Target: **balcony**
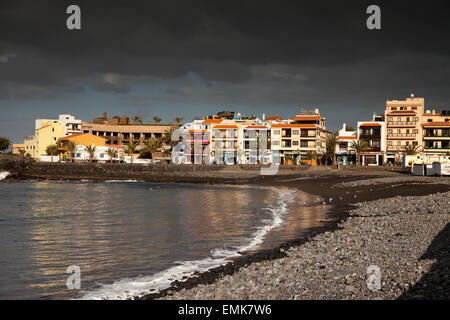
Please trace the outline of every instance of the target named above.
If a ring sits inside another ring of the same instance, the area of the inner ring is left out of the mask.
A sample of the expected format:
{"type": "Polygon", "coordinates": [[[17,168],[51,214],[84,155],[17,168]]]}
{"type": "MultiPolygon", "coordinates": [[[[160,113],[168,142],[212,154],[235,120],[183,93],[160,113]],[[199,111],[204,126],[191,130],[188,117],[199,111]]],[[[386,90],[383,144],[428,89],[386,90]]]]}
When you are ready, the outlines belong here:
{"type": "Polygon", "coordinates": [[[204,144],[209,144],[209,139],[189,139],[185,140],[186,143],[190,143],[191,144],[195,143],[204,144]]]}
{"type": "Polygon", "coordinates": [[[368,134],[360,134],[359,138],[365,140],[381,140],[381,136],[378,132],[378,134],[372,134],[374,135],[368,134]]]}
{"type": "Polygon", "coordinates": [[[393,121],[391,122],[387,122],[387,126],[390,127],[415,127],[417,124],[417,122],[407,121],[393,121]]]}
{"type": "Polygon", "coordinates": [[[391,140],[394,139],[407,139],[414,140],[416,136],[416,134],[408,133],[392,133],[387,135],[387,138],[391,140]]]}
{"type": "Polygon", "coordinates": [[[450,145],[444,145],[442,146],[426,146],[425,145],[424,150],[437,150],[450,151],[450,145]]]}

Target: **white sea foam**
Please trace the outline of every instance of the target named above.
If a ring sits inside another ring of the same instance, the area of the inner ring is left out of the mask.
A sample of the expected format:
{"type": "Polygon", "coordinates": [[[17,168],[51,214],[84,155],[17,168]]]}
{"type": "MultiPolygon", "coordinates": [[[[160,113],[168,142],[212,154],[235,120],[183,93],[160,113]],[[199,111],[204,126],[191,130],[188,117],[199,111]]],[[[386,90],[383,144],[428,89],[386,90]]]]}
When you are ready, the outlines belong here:
{"type": "Polygon", "coordinates": [[[1,171],[0,174],[0,181],[6,178],[10,173],[7,171],[1,171]]]}
{"type": "Polygon", "coordinates": [[[263,208],[271,212],[271,218],[263,220],[266,224],[260,227],[247,239],[241,245],[215,249],[211,250],[211,256],[205,258],[200,260],[190,261],[176,261],[174,266],[153,275],[134,278],[128,278],[122,279],[111,284],[103,285],[98,289],[90,292],[84,292],[82,299],[126,299],[151,293],[156,293],[169,287],[172,282],[176,280],[180,281],[191,276],[196,272],[204,272],[212,268],[224,265],[229,262],[229,258],[240,256],[240,252],[256,248],[262,243],[268,232],[279,226],[283,223],[283,216],[288,212],[288,204],[295,199],[295,190],[279,190],[275,188],[270,188],[278,193],[278,198],[276,203],[273,207],[263,208]]]}
{"type": "Polygon", "coordinates": [[[138,182],[138,180],[105,180],[105,182],[109,183],[122,182],[138,182]]]}

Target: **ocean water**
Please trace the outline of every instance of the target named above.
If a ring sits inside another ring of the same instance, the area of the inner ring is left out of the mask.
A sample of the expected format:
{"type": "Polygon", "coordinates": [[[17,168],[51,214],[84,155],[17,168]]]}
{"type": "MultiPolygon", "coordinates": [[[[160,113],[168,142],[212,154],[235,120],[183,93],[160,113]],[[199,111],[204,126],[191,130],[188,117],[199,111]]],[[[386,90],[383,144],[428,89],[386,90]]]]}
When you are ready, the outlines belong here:
{"type": "Polygon", "coordinates": [[[173,280],[181,280],[196,271],[203,271],[224,264],[244,252],[274,246],[284,241],[300,237],[313,228],[321,225],[330,218],[316,197],[288,189],[263,188],[239,186],[217,186],[178,184],[159,184],[130,181],[111,181],[98,183],[87,181],[72,182],[56,181],[5,181],[0,183],[0,299],[125,299],[161,290],[168,287],[173,280]],[[66,269],[70,266],[78,266],[80,270],[80,289],[69,289],[66,284],[69,274],[66,269]]]}

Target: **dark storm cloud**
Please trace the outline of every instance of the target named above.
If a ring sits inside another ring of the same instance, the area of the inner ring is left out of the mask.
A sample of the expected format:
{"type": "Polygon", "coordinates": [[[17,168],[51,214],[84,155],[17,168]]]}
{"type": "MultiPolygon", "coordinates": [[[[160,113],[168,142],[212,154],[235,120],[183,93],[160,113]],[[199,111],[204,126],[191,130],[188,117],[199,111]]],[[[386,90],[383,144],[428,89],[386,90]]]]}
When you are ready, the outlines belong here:
{"type": "MultiPolygon", "coordinates": [[[[381,99],[402,97],[412,90],[418,90],[420,94],[434,93],[436,103],[448,102],[450,47],[449,6],[447,1],[434,1],[417,4],[410,1],[376,1],[382,11],[382,31],[369,31],[365,26],[368,1],[206,1],[23,1],[13,0],[0,3],[0,96],[5,97],[45,97],[84,88],[90,80],[95,90],[125,93],[132,90],[132,82],[142,78],[173,79],[174,84],[162,98],[168,101],[186,101],[231,104],[291,106],[338,103],[357,106],[373,96],[375,90],[381,99]],[[82,11],[82,31],[68,31],[65,26],[66,7],[70,4],[78,4],[82,11]],[[195,87],[189,87],[190,83],[178,83],[178,79],[186,77],[190,72],[200,78],[194,81],[195,87]]],[[[368,109],[373,106],[360,106],[368,109]]]]}

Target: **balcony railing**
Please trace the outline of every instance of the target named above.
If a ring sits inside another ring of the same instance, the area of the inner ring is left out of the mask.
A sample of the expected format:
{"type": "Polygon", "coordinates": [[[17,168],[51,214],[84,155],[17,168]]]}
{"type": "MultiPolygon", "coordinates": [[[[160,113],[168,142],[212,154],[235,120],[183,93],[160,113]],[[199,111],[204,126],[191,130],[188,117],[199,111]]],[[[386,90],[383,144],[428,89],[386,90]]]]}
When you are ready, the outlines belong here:
{"type": "Polygon", "coordinates": [[[416,136],[416,134],[408,133],[391,133],[393,134],[389,134],[386,136],[395,138],[398,137],[408,137],[415,138],[416,136]]]}
{"type": "Polygon", "coordinates": [[[442,150],[446,150],[450,149],[450,145],[448,146],[425,146],[424,149],[442,150]]]}
{"type": "Polygon", "coordinates": [[[416,126],[417,122],[409,121],[393,121],[391,122],[387,122],[387,125],[390,126],[403,125],[407,125],[416,126]]]}

